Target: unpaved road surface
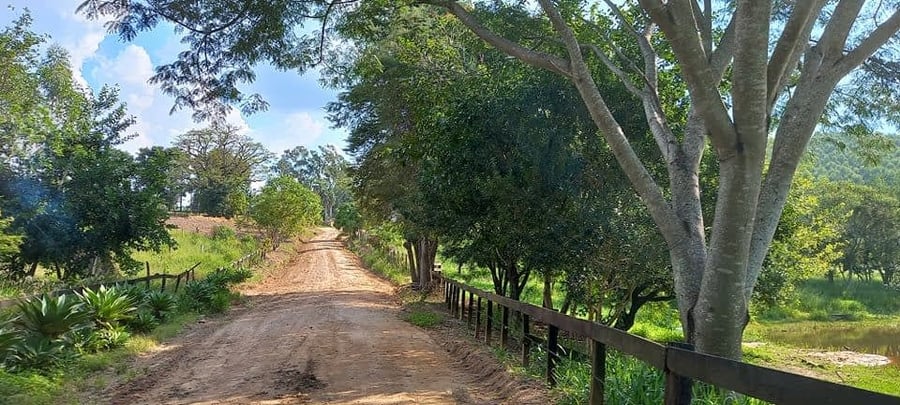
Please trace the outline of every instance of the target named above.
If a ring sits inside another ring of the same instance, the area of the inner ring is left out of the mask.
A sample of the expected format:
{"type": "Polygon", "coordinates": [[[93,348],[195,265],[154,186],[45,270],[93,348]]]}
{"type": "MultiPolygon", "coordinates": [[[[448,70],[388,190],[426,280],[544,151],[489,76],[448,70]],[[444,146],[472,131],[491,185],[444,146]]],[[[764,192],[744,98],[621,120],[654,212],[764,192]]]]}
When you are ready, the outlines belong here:
{"type": "Polygon", "coordinates": [[[270,273],[264,280],[243,293],[249,297],[246,304],[224,316],[196,325],[157,351],[137,360],[133,367],[141,375],[128,381],[109,388],[101,402],[116,404],[208,404],[231,403],[287,404],[436,404],[510,402],[484,383],[485,376],[467,370],[447,354],[444,343],[435,341],[427,332],[399,319],[399,306],[392,295],[393,287],[360,268],[358,260],[336,240],[337,230],[323,227],[311,241],[303,245],[287,266],[270,273]]]}

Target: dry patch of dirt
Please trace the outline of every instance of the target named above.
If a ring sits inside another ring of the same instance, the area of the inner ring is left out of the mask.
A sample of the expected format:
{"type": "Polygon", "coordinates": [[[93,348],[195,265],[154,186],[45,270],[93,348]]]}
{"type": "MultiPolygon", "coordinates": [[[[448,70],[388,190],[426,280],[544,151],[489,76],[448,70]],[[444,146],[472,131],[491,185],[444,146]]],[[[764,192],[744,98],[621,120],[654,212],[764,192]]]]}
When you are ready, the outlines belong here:
{"type": "Polygon", "coordinates": [[[862,353],[851,351],[815,351],[805,350],[803,352],[806,356],[840,366],[863,366],[874,367],[887,365],[891,362],[889,358],[885,356],[873,354],[862,353]]]}
{"type": "Polygon", "coordinates": [[[225,218],[194,215],[188,216],[172,216],[166,220],[166,224],[188,232],[202,233],[206,235],[211,235],[213,229],[217,226],[227,226],[233,228],[237,228],[234,220],[225,218]]]}
{"type": "Polygon", "coordinates": [[[357,259],[336,240],[337,230],[323,227],[318,234],[292,254],[274,255],[284,264],[269,271],[261,283],[244,287],[245,304],[220,317],[215,317],[194,325],[159,350],[137,359],[131,368],[142,372],[136,378],[110,386],[90,403],[129,404],[535,404],[547,402],[540,390],[524,385],[506,373],[489,354],[471,348],[460,339],[428,332],[400,320],[400,307],[391,285],[361,268],[357,259]]]}

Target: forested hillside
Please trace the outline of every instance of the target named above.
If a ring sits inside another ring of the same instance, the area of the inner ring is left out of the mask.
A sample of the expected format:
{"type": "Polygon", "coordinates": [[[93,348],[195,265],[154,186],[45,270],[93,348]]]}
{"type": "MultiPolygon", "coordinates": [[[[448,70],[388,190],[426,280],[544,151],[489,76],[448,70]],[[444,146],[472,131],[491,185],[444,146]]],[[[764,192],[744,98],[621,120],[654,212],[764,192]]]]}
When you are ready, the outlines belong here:
{"type": "Polygon", "coordinates": [[[846,181],[854,183],[888,187],[894,190],[900,190],[900,135],[894,134],[884,136],[883,146],[871,151],[867,148],[861,151],[856,145],[848,145],[840,142],[836,142],[830,137],[820,137],[814,138],[809,147],[809,159],[812,163],[812,172],[815,177],[826,178],[832,181],[846,181]]]}

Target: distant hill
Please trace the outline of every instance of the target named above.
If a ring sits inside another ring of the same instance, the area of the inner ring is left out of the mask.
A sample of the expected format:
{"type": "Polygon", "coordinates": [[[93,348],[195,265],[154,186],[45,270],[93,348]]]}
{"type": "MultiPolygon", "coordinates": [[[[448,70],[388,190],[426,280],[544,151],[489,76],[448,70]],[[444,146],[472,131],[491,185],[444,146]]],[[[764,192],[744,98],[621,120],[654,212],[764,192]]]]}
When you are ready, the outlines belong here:
{"type": "Polygon", "coordinates": [[[808,157],[812,162],[812,172],[815,177],[825,178],[834,181],[849,181],[854,183],[885,187],[895,190],[900,190],[900,136],[893,135],[888,137],[893,140],[895,145],[892,150],[884,151],[860,148],[855,145],[850,144],[842,148],[831,138],[827,136],[815,136],[809,144],[808,157]]]}

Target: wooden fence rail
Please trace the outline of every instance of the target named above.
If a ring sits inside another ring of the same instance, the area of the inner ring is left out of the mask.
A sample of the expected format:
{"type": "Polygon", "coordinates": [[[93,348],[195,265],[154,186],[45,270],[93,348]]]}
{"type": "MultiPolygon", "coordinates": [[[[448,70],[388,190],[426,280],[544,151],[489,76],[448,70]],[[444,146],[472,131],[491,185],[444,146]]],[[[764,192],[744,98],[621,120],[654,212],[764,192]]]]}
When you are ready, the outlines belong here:
{"type": "Polygon", "coordinates": [[[609,327],[477,289],[450,279],[440,278],[446,305],[451,315],[475,324],[475,338],[480,337],[482,325],[485,342],[490,344],[494,307],[502,313],[500,324],[497,328],[501,334],[501,341],[505,342],[509,332],[509,311],[520,313],[522,333],[522,363],[528,365],[530,346],[534,342],[529,333],[530,324],[539,323],[546,325],[549,337],[542,342],[547,352],[547,382],[553,386],[555,375],[553,371],[560,353],[558,338],[560,330],[591,340],[591,382],[590,405],[603,405],[606,373],[606,348],[612,348],[638,359],[664,372],[665,378],[665,405],[685,405],[691,402],[691,380],[698,380],[723,389],[777,404],[833,404],[900,405],[900,397],[883,394],[692,351],[689,345],[683,344],[664,345],[609,327]],[[482,322],[482,300],[488,313],[482,322]],[[477,303],[473,320],[473,300],[477,303]]]}
{"type": "MultiPolygon", "coordinates": [[[[146,264],[146,276],[136,278],[121,280],[112,280],[85,285],[60,289],[49,292],[8,299],[4,300],[0,300],[0,309],[15,305],[22,300],[26,300],[45,295],[55,296],[77,292],[80,293],[88,288],[94,290],[103,285],[132,285],[144,283],[149,290],[152,281],[160,281],[160,291],[165,291],[167,284],[167,280],[175,280],[174,288],[174,292],[177,292],[179,288],[188,282],[196,280],[196,269],[202,264],[199,262],[182,272],[177,274],[157,274],[151,275],[149,261],[146,264]]],[[[247,254],[231,263],[230,266],[236,268],[248,266],[253,266],[265,259],[265,250],[261,249],[247,254]]]]}

